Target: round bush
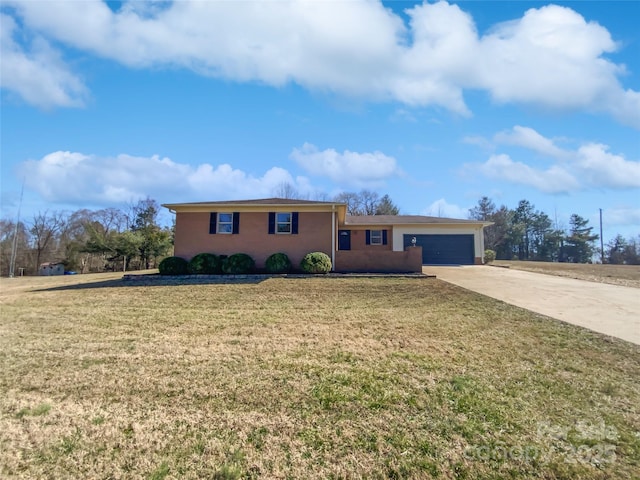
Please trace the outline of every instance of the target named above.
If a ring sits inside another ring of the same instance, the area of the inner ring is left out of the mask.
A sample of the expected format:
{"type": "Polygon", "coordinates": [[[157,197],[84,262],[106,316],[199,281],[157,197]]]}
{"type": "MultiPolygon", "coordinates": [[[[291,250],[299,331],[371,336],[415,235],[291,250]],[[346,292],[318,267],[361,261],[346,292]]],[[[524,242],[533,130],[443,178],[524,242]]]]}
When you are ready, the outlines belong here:
{"type": "Polygon", "coordinates": [[[226,274],[244,274],[249,273],[253,271],[255,267],[255,263],[253,259],[249,255],[242,253],[238,253],[229,256],[223,260],[222,265],[222,272],[226,274]]]}
{"type": "Polygon", "coordinates": [[[292,266],[291,261],[285,253],[275,253],[268,257],[265,263],[265,266],[268,273],[286,273],[290,271],[292,266]]]}
{"type": "Polygon", "coordinates": [[[189,273],[196,274],[216,274],[221,272],[221,261],[218,256],[210,253],[200,253],[193,257],[189,262],[188,269],[189,273]]]}
{"type": "Polygon", "coordinates": [[[488,249],[484,251],[484,263],[487,264],[492,263],[496,258],[496,253],[494,250],[488,249]]]}
{"type": "Polygon", "coordinates": [[[159,265],[159,271],[161,275],[183,275],[188,273],[188,262],[184,259],[180,257],[172,256],[173,257],[168,257],[162,260],[159,265]]]}
{"type": "Polygon", "coordinates": [[[320,273],[327,273],[331,271],[332,265],[330,257],[326,254],[322,252],[311,252],[306,255],[302,260],[300,266],[303,271],[307,273],[311,273],[315,274],[320,273]]]}

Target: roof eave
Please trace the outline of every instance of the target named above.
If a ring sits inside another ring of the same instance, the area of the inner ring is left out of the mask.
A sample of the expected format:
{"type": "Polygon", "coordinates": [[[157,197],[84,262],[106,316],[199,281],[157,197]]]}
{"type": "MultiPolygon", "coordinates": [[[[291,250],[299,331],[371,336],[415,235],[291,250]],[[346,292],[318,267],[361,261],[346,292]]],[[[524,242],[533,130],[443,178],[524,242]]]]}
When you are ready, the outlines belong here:
{"type": "Polygon", "coordinates": [[[160,205],[174,213],[178,211],[191,212],[216,211],[222,209],[237,209],[247,211],[254,209],[257,211],[263,211],[268,209],[277,210],[288,210],[292,208],[309,211],[316,209],[322,211],[339,211],[343,210],[346,212],[346,204],[337,202],[301,203],[258,203],[254,204],[246,203],[229,203],[203,202],[201,203],[173,203],[162,204],[160,205]]]}
{"type": "Polygon", "coordinates": [[[454,221],[450,222],[390,222],[355,223],[351,223],[347,221],[344,225],[353,226],[403,226],[416,227],[428,225],[431,226],[453,225],[458,226],[464,225],[488,227],[494,224],[494,222],[484,222],[480,221],[476,222],[463,221],[457,222],[454,221]]]}

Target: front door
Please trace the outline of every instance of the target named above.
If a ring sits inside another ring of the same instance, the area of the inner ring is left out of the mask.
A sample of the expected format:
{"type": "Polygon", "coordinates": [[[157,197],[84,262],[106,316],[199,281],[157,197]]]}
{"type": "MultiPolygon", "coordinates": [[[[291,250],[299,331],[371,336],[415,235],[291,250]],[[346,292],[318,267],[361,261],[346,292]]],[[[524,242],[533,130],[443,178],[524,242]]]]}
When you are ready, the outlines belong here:
{"type": "Polygon", "coordinates": [[[351,231],[349,230],[339,230],[338,234],[339,238],[338,247],[339,250],[350,250],[351,248],[351,231]]]}

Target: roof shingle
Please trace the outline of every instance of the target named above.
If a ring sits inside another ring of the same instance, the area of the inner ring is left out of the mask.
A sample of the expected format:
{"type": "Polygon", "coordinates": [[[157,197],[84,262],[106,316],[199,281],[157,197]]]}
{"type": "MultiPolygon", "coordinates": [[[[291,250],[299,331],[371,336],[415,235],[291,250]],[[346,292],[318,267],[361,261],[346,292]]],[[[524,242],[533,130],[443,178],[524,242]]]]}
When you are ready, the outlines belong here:
{"type": "Polygon", "coordinates": [[[307,200],[289,199],[273,197],[275,198],[256,199],[248,200],[213,201],[211,202],[200,202],[182,203],[179,205],[191,205],[195,206],[200,205],[275,205],[305,205],[324,204],[328,205],[335,204],[339,204],[342,202],[331,202],[307,200]]]}
{"type": "Polygon", "coordinates": [[[475,220],[455,219],[438,217],[415,215],[383,215],[357,216],[347,215],[345,225],[382,225],[405,224],[477,224],[482,222],[475,220]]]}

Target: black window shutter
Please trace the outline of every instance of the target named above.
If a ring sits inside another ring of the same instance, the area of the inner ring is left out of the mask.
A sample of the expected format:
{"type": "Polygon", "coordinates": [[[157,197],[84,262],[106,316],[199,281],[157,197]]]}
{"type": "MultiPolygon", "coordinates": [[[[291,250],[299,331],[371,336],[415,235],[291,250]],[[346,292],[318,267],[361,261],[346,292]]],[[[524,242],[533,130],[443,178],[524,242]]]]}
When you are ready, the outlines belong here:
{"type": "Polygon", "coordinates": [[[275,212],[269,212],[268,223],[268,233],[271,234],[275,234],[275,212]]]}
{"type": "Polygon", "coordinates": [[[239,232],[239,212],[234,212],[232,218],[232,233],[234,234],[238,234],[239,232]]]}
{"type": "Polygon", "coordinates": [[[387,230],[383,230],[382,233],[382,241],[383,245],[387,245],[388,241],[387,232],[387,230]]]}
{"type": "Polygon", "coordinates": [[[211,212],[210,214],[210,218],[209,233],[212,234],[216,234],[217,226],[217,213],[215,212],[211,212]]]}
{"type": "Polygon", "coordinates": [[[370,245],[371,230],[366,230],[366,245],[370,245]]]}
{"type": "Polygon", "coordinates": [[[294,234],[298,234],[298,212],[292,212],[292,227],[291,233],[294,234]]]}

